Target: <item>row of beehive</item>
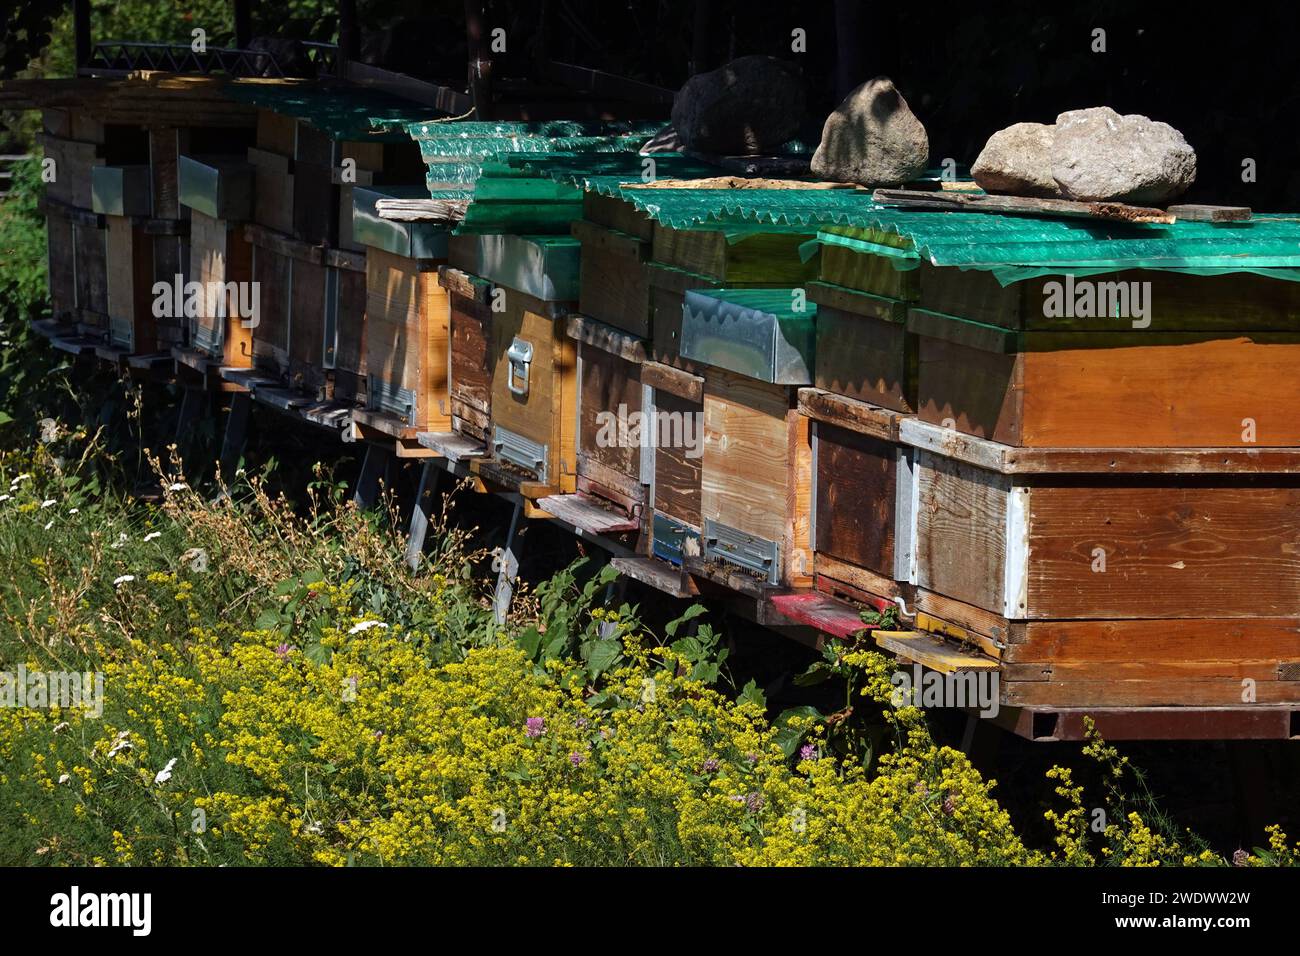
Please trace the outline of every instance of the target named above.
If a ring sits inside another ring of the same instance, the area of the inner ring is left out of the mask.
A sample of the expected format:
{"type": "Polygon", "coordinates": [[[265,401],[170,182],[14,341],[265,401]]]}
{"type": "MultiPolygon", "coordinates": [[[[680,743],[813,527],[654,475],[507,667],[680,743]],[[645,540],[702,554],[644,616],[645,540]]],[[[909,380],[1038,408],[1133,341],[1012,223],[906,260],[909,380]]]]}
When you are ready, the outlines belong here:
{"type": "MultiPolygon", "coordinates": [[[[722,231],[667,229],[635,214],[631,206],[592,195],[573,232],[582,244],[574,399],[551,407],[577,423],[575,456],[550,458],[582,491],[637,516],[654,555],[722,580],[817,589],[861,601],[905,596],[933,627],[964,636],[1003,662],[1004,702],[1018,704],[1213,705],[1300,700],[1300,488],[1292,456],[1300,389],[1285,372],[1297,357],[1300,294],[1293,283],[1252,275],[1207,277],[1147,272],[1103,278],[1152,283],[1150,323],[1051,319],[1041,307],[1045,278],[1002,288],[990,274],[930,267],[899,269],[890,258],[832,244],[807,263],[797,253],[809,236],[770,232],[730,241],[722,231]],[[599,414],[677,412],[651,426],[661,431],[702,420],[702,443],[692,449],[689,425],[665,446],[602,441],[599,414]]],[[[519,416],[520,396],[494,386],[490,416],[497,455],[514,441],[519,416]]],[[[514,330],[484,336],[510,375],[514,330]]],[[[564,348],[558,327],[546,347],[564,348]]]]}
{"type": "Polygon", "coordinates": [[[385,166],[384,146],[335,142],[295,119],[261,110],[255,142],[246,155],[192,156],[178,134],[170,177],[153,141],[146,176],[93,150],[64,146],[47,118],[47,146],[64,162],[106,167],[104,197],[86,203],[75,176],[51,191],[51,287],[60,313],[139,351],[169,345],[227,365],[254,366],[306,391],[365,405],[357,420],[403,436],[449,430],[485,445],[484,473],[541,495],[579,491],[641,530],[640,545],[660,558],[744,585],[807,586],[861,600],[904,595],[938,626],[961,632],[1002,661],[1011,703],[1234,704],[1244,677],[1258,682],[1260,700],[1296,700],[1297,532],[1295,479],[1241,472],[1257,463],[1160,450],[1300,446],[1290,365],[1296,354],[1294,285],[1254,276],[1118,275],[1152,283],[1157,318],[1145,328],[1117,328],[1113,319],[1049,319],[1041,307],[1044,279],[1002,287],[987,273],[899,264],[834,242],[808,263],[798,253],[810,235],[665,229],[622,202],[589,193],[572,236],[449,237],[441,227],[381,220],[368,185],[385,166]],[[227,319],[200,313],[187,328],[146,317],[140,287],[152,275],[261,284],[259,323],[250,330],[230,302],[227,319]],[[1022,475],[1007,448],[1130,449],[1022,475]],[[617,424],[638,412],[666,442],[626,441],[617,424]],[[337,180],[342,157],[362,170],[356,187],[337,180]],[[151,222],[140,222],[139,182],[149,184],[151,222]],[[183,217],[188,209],[189,239],[155,220],[183,217]]]}

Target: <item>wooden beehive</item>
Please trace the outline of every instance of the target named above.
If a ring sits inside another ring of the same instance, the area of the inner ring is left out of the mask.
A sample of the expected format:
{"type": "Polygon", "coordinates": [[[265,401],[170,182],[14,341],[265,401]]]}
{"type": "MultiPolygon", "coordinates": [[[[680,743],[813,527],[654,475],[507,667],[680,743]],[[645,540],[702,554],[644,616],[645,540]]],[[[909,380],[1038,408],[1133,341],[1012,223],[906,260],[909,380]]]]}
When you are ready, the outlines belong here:
{"type": "Polygon", "coordinates": [[[901,301],[822,281],[806,284],[807,297],[818,306],[816,335],[818,343],[814,381],[817,387],[854,399],[903,412],[915,411],[917,379],[917,353],[916,336],[907,330],[907,305],[901,301]]]}
{"type": "Polygon", "coordinates": [[[157,322],[154,313],[154,264],[153,239],[142,226],[135,224],[126,216],[107,216],[107,309],[109,321],[108,338],[109,345],[140,353],[153,352],[158,346],[156,335],[157,322]]]}
{"type": "Polygon", "coordinates": [[[492,380],[495,368],[491,341],[490,283],[461,269],[445,266],[439,269],[439,281],[447,292],[449,303],[449,346],[450,350],[449,391],[452,431],[485,445],[490,440],[492,380]]]}
{"type": "Polygon", "coordinates": [[[252,170],[237,157],[183,155],[177,162],[177,191],[180,205],[187,208],[190,217],[189,276],[204,289],[200,310],[190,318],[187,350],[176,347],[176,354],[183,362],[191,355],[203,362],[218,362],[231,368],[247,368],[253,363],[252,336],[261,319],[262,289],[253,287],[252,251],[243,228],[252,208],[252,170]],[[232,283],[221,295],[208,295],[208,289],[232,283]]]}
{"type": "Polygon", "coordinates": [[[449,305],[447,293],[438,280],[439,260],[416,260],[372,247],[367,250],[365,348],[369,384],[367,411],[354,413],[354,419],[405,438],[419,431],[448,431],[450,426],[450,405],[447,392],[449,352],[449,305]]]}
{"type": "Polygon", "coordinates": [[[911,450],[898,444],[899,413],[812,387],[799,391],[799,411],[808,418],[812,448],[811,542],[816,588],[830,594],[863,601],[870,595],[893,597],[897,582],[911,580],[910,518],[911,450]]]}
{"type": "Polygon", "coordinates": [[[577,303],[571,301],[545,301],[519,291],[496,285],[493,292],[503,292],[503,309],[492,313],[493,354],[495,361],[492,379],[491,418],[492,428],[490,448],[494,462],[553,490],[569,493],[576,490],[576,406],[578,390],[575,343],[566,335],[564,320],[577,303]]]}
{"type": "Polygon", "coordinates": [[[648,471],[652,512],[652,549],[655,556],[676,565],[701,555],[702,468],[704,415],[704,380],[702,376],[656,361],[646,361],[641,366],[640,377],[643,388],[643,413],[654,421],[655,441],[641,453],[651,461],[648,471]],[[666,430],[668,441],[661,438],[666,430]]]}
{"type": "Polygon", "coordinates": [[[644,341],[616,328],[577,314],[569,318],[568,332],[577,344],[578,380],[578,417],[577,490],[608,502],[626,516],[639,518],[646,513],[648,477],[642,465],[642,449],[650,437],[643,416],[644,409],[641,367],[647,355],[644,341]]]}
{"type": "Polygon", "coordinates": [[[976,439],[955,439],[950,431],[907,418],[899,424],[900,439],[915,444],[911,528],[915,606],[1004,645],[1004,704],[1057,706],[1223,706],[1300,701],[1300,560],[1294,545],[1300,538],[1300,488],[1294,449],[1268,457],[1229,449],[1158,451],[1025,450],[976,439]]]}
{"type": "Polygon", "coordinates": [[[804,586],[812,583],[813,565],[810,546],[811,460],[808,419],[797,411],[797,390],[790,386],[772,384],[711,367],[704,372],[703,407],[704,435],[700,508],[703,555],[698,561],[738,566],[760,585],[804,586]]]}
{"type": "Polygon", "coordinates": [[[228,287],[218,298],[204,295],[202,308],[192,319],[190,340],[193,350],[207,359],[236,369],[253,365],[253,337],[265,319],[266,298],[254,291],[251,285],[245,287],[258,298],[256,318],[242,314],[253,300],[239,293],[239,285],[254,282],[253,249],[245,236],[243,224],[213,217],[191,208],[190,275],[204,290],[221,285],[228,287]]]}
{"type": "Polygon", "coordinates": [[[1144,317],[1102,315],[1082,318],[1050,314],[1044,307],[1052,288],[1075,282],[1071,277],[1047,276],[1003,287],[989,274],[930,268],[921,270],[921,307],[909,311],[908,330],[918,336],[918,414],[925,420],[1003,443],[1032,447],[1203,447],[1300,445],[1300,387],[1289,372],[1300,357],[1300,292],[1291,283],[1252,275],[1201,277],[1169,273],[1125,272],[1077,280],[1080,286],[1126,288],[1129,282],[1149,283],[1145,296],[1149,307],[1144,317]]]}

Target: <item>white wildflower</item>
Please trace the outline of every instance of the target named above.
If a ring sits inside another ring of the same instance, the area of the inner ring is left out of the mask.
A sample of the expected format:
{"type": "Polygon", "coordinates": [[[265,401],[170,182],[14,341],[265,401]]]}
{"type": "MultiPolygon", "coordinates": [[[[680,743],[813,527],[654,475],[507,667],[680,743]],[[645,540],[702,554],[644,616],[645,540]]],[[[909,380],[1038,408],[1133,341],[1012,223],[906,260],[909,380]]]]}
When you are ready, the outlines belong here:
{"type": "Polygon", "coordinates": [[[170,485],[168,490],[174,492],[182,491],[187,489],[188,485],[183,482],[175,482],[170,485]]]}
{"type": "Polygon", "coordinates": [[[44,530],[49,530],[52,526],[54,522],[52,518],[51,520],[46,523],[43,527],[44,530]]]}
{"type": "Polygon", "coordinates": [[[79,514],[79,508],[73,506],[68,512],[69,515],[74,515],[79,514]]]}
{"type": "Polygon", "coordinates": [[[62,721],[55,725],[52,732],[57,733],[69,728],[70,724],[66,721],[62,721]]]}
{"type": "Polygon", "coordinates": [[[133,750],[133,746],[128,739],[129,731],[121,731],[115,736],[113,745],[108,752],[108,756],[113,757],[121,752],[133,750]]]}
{"type": "Polygon", "coordinates": [[[159,785],[165,783],[171,779],[173,769],[177,762],[177,758],[171,758],[163,769],[156,774],[154,780],[154,785],[159,785]]]}
{"type": "Polygon", "coordinates": [[[0,503],[10,500],[12,496],[8,494],[0,495],[0,503]]]}
{"type": "Polygon", "coordinates": [[[161,532],[154,531],[156,532],[151,532],[145,535],[144,540],[145,544],[162,536],[161,532]]]}
{"type": "Polygon", "coordinates": [[[124,584],[135,581],[135,575],[127,574],[117,577],[112,584],[116,587],[119,587],[124,584]]]}
{"type": "Polygon", "coordinates": [[[46,499],[40,505],[41,509],[51,507],[57,504],[57,499],[46,499]]]}
{"type": "Polygon", "coordinates": [[[71,779],[69,774],[65,773],[59,777],[58,782],[60,785],[68,783],[71,779]]]}
{"type": "Polygon", "coordinates": [[[126,544],[129,539],[127,534],[120,531],[117,541],[111,545],[111,549],[120,549],[126,544]]]}
{"type": "Polygon", "coordinates": [[[375,627],[386,629],[389,627],[386,623],[376,620],[363,620],[351,627],[348,633],[355,634],[363,632],[375,627]]]}

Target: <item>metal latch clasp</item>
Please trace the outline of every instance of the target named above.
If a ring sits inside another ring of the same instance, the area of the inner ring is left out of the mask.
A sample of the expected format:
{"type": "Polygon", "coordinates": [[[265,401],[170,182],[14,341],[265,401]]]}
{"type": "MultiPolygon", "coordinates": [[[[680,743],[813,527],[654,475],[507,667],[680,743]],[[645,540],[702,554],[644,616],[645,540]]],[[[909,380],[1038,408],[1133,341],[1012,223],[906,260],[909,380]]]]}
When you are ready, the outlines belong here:
{"type": "Polygon", "coordinates": [[[530,367],[533,357],[533,344],[516,336],[506,353],[509,363],[508,388],[512,394],[522,397],[527,397],[529,390],[529,375],[530,367]]]}

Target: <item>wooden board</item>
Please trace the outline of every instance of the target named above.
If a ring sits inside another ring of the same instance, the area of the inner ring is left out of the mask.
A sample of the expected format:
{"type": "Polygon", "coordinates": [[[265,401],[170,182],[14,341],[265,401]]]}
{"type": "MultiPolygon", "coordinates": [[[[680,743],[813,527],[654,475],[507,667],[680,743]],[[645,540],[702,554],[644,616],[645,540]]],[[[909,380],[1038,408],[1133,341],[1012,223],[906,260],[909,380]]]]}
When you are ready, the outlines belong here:
{"type": "Polygon", "coordinates": [[[366,291],[367,272],[337,268],[337,293],[335,350],[333,356],[335,371],[334,396],[338,400],[366,402],[365,386],[367,371],[365,331],[366,291]]]}
{"type": "Polygon", "coordinates": [[[813,236],[785,233],[757,233],[729,243],[723,231],[677,230],[655,224],[652,253],[654,261],[703,275],[721,283],[760,282],[774,286],[796,286],[817,276],[819,267],[816,256],[807,262],[800,260],[799,247],[813,236]]]}
{"type": "Polygon", "coordinates": [[[75,252],[73,223],[68,219],[51,209],[46,218],[48,247],[47,266],[52,318],[59,322],[71,322],[76,306],[75,252]]]}
{"type": "Polygon", "coordinates": [[[1300,313],[1300,290],[1295,283],[1247,273],[1201,276],[1150,270],[1130,270],[1076,278],[1071,285],[1063,274],[1038,277],[1002,286],[991,272],[932,266],[923,262],[918,271],[920,308],[1009,329],[1051,331],[1125,331],[1155,333],[1176,331],[1237,332],[1295,331],[1300,313]],[[1111,303],[1128,303],[1129,313],[1134,311],[1133,283],[1143,284],[1137,289],[1148,315],[1118,318],[1111,309],[1098,316],[1078,315],[1086,304],[1079,297],[1104,292],[1111,303]],[[1075,314],[1052,315],[1046,307],[1056,290],[1072,307],[1061,311],[1075,314]],[[1145,326],[1135,329],[1134,321],[1145,326]]]}
{"type": "Polygon", "coordinates": [[[1030,621],[1013,628],[1002,658],[1008,662],[1089,662],[1099,664],[1136,661],[1169,662],[1256,660],[1292,661],[1300,658],[1300,617],[1255,617],[1247,619],[1208,618],[1200,619],[1095,621],[1030,621]]]}
{"type": "Polygon", "coordinates": [[[814,380],[817,387],[855,399],[903,412],[915,412],[916,402],[918,349],[915,335],[909,332],[903,322],[889,320],[819,304],[816,320],[816,351],[814,380]]]}
{"type": "MultiPolygon", "coordinates": [[[[684,443],[669,442],[654,448],[654,489],[653,494],[655,510],[697,530],[701,527],[702,457],[684,443]]],[[[703,394],[697,402],[658,387],[654,392],[655,412],[665,420],[681,422],[684,433],[688,421],[693,434],[703,419],[703,394]]]]}
{"type": "Polygon", "coordinates": [[[780,545],[780,579],[789,586],[811,582],[812,564],[809,542],[811,497],[811,448],[808,438],[808,420],[797,412],[794,390],[711,368],[704,374],[704,447],[701,487],[701,517],[780,545]]]}
{"type": "Polygon", "coordinates": [[[1126,482],[1055,487],[1037,485],[1029,489],[1027,617],[1038,619],[1070,618],[1275,617],[1297,613],[1300,604],[1300,487],[1292,478],[1288,487],[1234,487],[1226,481],[1178,486],[1162,479],[1140,484],[1126,482]],[[1105,571],[1097,571],[1097,548],[1104,552],[1105,571]]]}
{"type": "Polygon", "coordinates": [[[601,226],[647,241],[652,240],[654,233],[654,222],[644,213],[637,210],[632,204],[616,198],[604,196],[594,191],[585,191],[583,197],[583,218],[601,226]]]}
{"type": "Polygon", "coordinates": [[[158,347],[154,333],[153,296],[153,267],[152,238],[126,217],[107,216],[107,309],[111,326],[129,331],[130,340],[117,342],[137,353],[153,352],[158,347]]]}
{"type": "Polygon", "coordinates": [[[918,451],[916,461],[915,545],[917,558],[917,586],[1002,615],[1004,608],[1004,578],[1007,561],[1006,538],[1008,498],[1011,486],[1007,478],[964,464],[918,451]]]}
{"type": "Polygon", "coordinates": [[[599,481],[599,476],[581,465],[584,461],[590,461],[634,483],[640,480],[642,434],[632,434],[618,424],[631,422],[629,417],[642,411],[642,389],[638,366],[616,355],[582,343],[581,349],[581,393],[579,401],[579,474],[599,481]]]}
{"type": "Polygon", "coordinates": [[[1002,352],[930,336],[921,336],[918,371],[918,413],[922,420],[1006,444],[1033,447],[1300,447],[1300,417],[1288,411],[1300,406],[1300,382],[1290,373],[1300,359],[1300,335],[1275,333],[1223,338],[1173,334],[1161,338],[1134,331],[1103,336],[1099,333],[1025,333],[1026,352],[1002,352]]]}
{"type": "Polygon", "coordinates": [[[896,445],[821,422],[815,424],[816,472],[814,476],[815,510],[814,548],[819,554],[823,552],[848,563],[865,567],[885,576],[894,575],[894,545],[897,479],[896,445]]]}
{"type": "Polygon", "coordinates": [[[292,388],[320,398],[325,398],[326,373],[323,366],[326,266],[297,259],[292,266],[290,307],[289,366],[289,384],[292,388]]]}
{"type": "Polygon", "coordinates": [[[887,256],[858,252],[840,245],[822,244],[819,278],[825,282],[905,302],[916,302],[920,296],[919,274],[917,270],[905,271],[895,267],[895,261],[887,256]]]}
{"type": "Polygon", "coordinates": [[[579,309],[583,314],[643,338],[649,338],[651,313],[649,284],[643,265],[649,254],[649,242],[583,220],[572,223],[572,234],[582,242],[580,274],[579,309]]]}
{"type": "Polygon", "coordinates": [[[80,224],[73,224],[76,270],[76,305],[79,321],[86,322],[88,318],[87,313],[103,316],[107,315],[107,284],[106,229],[80,224]]]}
{"type": "Polygon", "coordinates": [[[332,182],[332,170],[328,163],[320,163],[297,161],[295,165],[292,179],[293,235],[300,240],[316,243],[338,244],[338,189],[332,182]]]}
{"type": "Polygon", "coordinates": [[[253,277],[260,285],[260,313],[258,326],[253,331],[254,365],[279,375],[287,375],[289,362],[290,303],[292,259],[265,247],[255,246],[253,250],[253,277]]]}

